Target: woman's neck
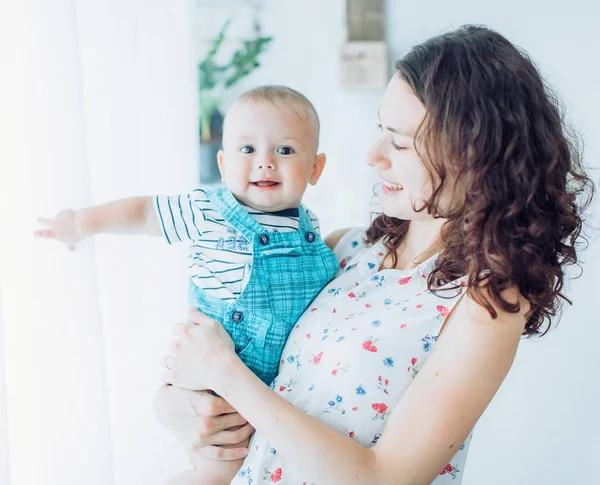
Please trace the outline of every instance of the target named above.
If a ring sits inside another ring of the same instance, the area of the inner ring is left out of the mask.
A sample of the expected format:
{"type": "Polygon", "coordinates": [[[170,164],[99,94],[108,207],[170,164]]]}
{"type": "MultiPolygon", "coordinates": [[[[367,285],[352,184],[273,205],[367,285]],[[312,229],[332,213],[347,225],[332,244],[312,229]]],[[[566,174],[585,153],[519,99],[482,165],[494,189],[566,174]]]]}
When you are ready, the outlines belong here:
{"type": "Polygon", "coordinates": [[[428,220],[424,221],[420,220],[416,220],[410,221],[409,227],[405,236],[397,251],[397,263],[394,268],[408,270],[418,265],[432,256],[440,250],[441,246],[441,230],[446,220],[441,219],[428,220]]]}

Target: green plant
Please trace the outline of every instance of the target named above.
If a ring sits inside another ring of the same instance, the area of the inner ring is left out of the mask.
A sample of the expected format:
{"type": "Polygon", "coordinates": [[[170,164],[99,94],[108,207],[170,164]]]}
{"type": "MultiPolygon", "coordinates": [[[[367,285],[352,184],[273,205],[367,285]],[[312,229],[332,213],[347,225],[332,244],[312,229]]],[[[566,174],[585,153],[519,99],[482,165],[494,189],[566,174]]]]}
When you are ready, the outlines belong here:
{"type": "Polygon", "coordinates": [[[199,65],[200,138],[203,143],[208,143],[218,136],[211,125],[211,121],[218,111],[223,93],[260,66],[258,58],[272,40],[272,37],[259,36],[260,26],[255,22],[255,38],[243,41],[242,46],[234,52],[228,63],[219,64],[216,58],[226,38],[227,29],[231,23],[231,18],[225,22],[220,31],[213,40],[209,51],[204,59],[199,65]]]}

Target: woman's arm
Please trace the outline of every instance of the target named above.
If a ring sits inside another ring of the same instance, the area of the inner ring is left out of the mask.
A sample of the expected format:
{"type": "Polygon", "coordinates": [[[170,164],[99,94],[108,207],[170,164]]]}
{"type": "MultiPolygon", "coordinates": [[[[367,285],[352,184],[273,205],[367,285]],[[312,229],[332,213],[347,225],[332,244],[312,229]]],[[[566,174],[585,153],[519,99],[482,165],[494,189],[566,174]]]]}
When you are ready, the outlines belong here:
{"type": "MultiPolygon", "coordinates": [[[[381,438],[375,447],[367,448],[340,434],[317,419],[309,416],[272,391],[253,375],[232,352],[209,384],[249,421],[258,430],[277,446],[279,452],[293,458],[294,464],[316,482],[338,484],[349,483],[371,485],[388,484],[415,485],[428,484],[438,475],[466,438],[493,397],[511,367],[525,322],[527,303],[523,301],[520,314],[508,314],[497,308],[499,318],[492,320],[486,310],[466,296],[457,305],[447,321],[443,332],[423,367],[390,416],[381,438]]],[[[209,324],[209,320],[195,317],[198,325],[183,332],[194,340],[203,333],[202,329],[195,337],[196,329],[209,324]]],[[[513,299],[522,298],[512,290],[513,299]]]]}

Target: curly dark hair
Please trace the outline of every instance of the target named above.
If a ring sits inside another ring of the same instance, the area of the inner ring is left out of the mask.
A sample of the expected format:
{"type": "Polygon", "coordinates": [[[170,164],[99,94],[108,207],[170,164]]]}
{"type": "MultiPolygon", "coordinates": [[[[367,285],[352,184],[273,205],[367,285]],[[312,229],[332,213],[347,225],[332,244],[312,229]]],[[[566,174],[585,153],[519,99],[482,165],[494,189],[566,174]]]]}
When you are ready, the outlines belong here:
{"type": "MultiPolygon", "coordinates": [[[[486,27],[468,25],[417,45],[395,65],[397,75],[407,82],[426,109],[426,116],[415,137],[415,146],[429,174],[433,188],[432,195],[421,209],[447,220],[442,229],[442,249],[434,271],[429,275],[428,286],[434,290],[467,274],[469,294],[496,319],[497,313],[491,303],[505,311],[515,313],[520,311],[519,305],[503,298],[502,291],[515,285],[531,305],[523,335],[544,335],[565,301],[571,303],[562,292],[566,266],[577,264],[583,220],[582,215],[592,198],[595,187],[583,168],[580,136],[566,125],[560,103],[527,55],[498,33],[486,27]],[[442,207],[442,198],[451,200],[451,207],[442,207]]],[[[396,263],[396,251],[407,231],[409,222],[381,214],[370,225],[366,238],[370,244],[382,238],[396,263]]]]}

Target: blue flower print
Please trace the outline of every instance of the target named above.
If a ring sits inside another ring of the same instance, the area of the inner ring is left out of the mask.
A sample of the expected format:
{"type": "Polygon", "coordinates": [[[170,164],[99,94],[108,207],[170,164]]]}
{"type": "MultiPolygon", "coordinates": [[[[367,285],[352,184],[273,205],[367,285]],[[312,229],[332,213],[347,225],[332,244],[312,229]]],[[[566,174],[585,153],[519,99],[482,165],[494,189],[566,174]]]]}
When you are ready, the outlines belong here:
{"type": "Polygon", "coordinates": [[[340,412],[342,414],[346,414],[346,410],[339,407],[343,403],[343,399],[341,395],[336,395],[334,399],[330,400],[328,403],[328,407],[324,409],[321,413],[322,414],[328,413],[336,411],[340,412]]]}
{"type": "Polygon", "coordinates": [[[427,335],[421,339],[423,347],[423,351],[428,352],[431,350],[432,346],[437,340],[437,336],[434,336],[429,334],[427,335]]]}
{"type": "Polygon", "coordinates": [[[383,303],[387,306],[392,304],[393,303],[391,299],[387,298],[386,298],[383,303]]]}
{"type": "Polygon", "coordinates": [[[359,385],[356,389],[356,394],[359,395],[365,395],[366,393],[366,392],[362,385],[359,385]]]}
{"type": "Polygon", "coordinates": [[[315,385],[313,384],[309,387],[308,391],[310,392],[314,391],[315,387],[315,385]]]}
{"type": "Polygon", "coordinates": [[[384,365],[387,367],[394,367],[394,361],[392,357],[385,357],[383,360],[384,365]]]}
{"type": "Polygon", "coordinates": [[[277,453],[275,448],[271,448],[269,453],[272,455],[275,455],[277,453]]]}
{"type": "Polygon", "coordinates": [[[375,327],[379,327],[381,324],[382,323],[381,320],[373,320],[371,323],[372,326],[375,327]]]}
{"type": "Polygon", "coordinates": [[[376,287],[381,287],[385,281],[385,276],[378,274],[374,274],[376,275],[371,276],[370,280],[376,283],[376,287]]]}
{"type": "Polygon", "coordinates": [[[351,242],[351,244],[352,248],[356,248],[359,244],[359,242],[355,240],[351,242]]]}
{"type": "Polygon", "coordinates": [[[295,365],[296,369],[300,369],[301,367],[301,365],[299,357],[300,357],[299,354],[293,354],[289,356],[288,356],[286,360],[287,360],[287,363],[291,365],[295,365]]]}
{"type": "Polygon", "coordinates": [[[374,437],[369,446],[372,447],[376,444],[381,436],[381,434],[380,433],[376,433],[374,437]]]}
{"type": "Polygon", "coordinates": [[[238,477],[247,479],[246,480],[246,485],[252,485],[253,483],[252,473],[251,469],[248,467],[244,469],[243,469],[238,472],[238,477]]]}
{"type": "Polygon", "coordinates": [[[376,266],[376,264],[372,262],[368,262],[368,268],[370,269],[374,269],[376,266]]]}
{"type": "Polygon", "coordinates": [[[336,341],[336,343],[338,343],[346,339],[346,337],[344,336],[340,336],[336,341]]]}

